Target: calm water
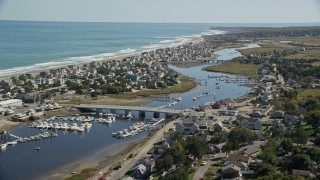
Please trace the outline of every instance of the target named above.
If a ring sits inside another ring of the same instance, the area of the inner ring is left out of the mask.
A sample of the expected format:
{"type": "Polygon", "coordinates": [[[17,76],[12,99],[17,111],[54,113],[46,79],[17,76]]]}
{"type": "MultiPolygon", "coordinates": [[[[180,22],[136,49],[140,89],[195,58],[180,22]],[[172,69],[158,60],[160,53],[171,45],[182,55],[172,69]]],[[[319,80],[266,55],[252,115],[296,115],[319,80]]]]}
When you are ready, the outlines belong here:
{"type": "MultiPolygon", "coordinates": [[[[121,120],[117,120],[110,126],[94,123],[89,133],[68,133],[58,132],[59,136],[55,138],[19,144],[13,147],[8,147],[5,152],[0,152],[0,180],[19,180],[22,176],[25,179],[36,179],[46,174],[54,171],[66,165],[88,156],[91,156],[103,149],[107,147],[112,147],[106,151],[110,154],[116,153],[114,146],[121,144],[132,142],[143,139],[147,136],[147,133],[141,134],[132,138],[122,139],[113,139],[111,133],[126,128],[136,121],[121,120]],[[35,151],[36,146],[42,147],[39,152],[35,151]]],[[[202,105],[206,102],[213,101],[229,97],[234,98],[241,96],[248,92],[249,88],[242,86],[236,83],[230,83],[218,82],[217,79],[208,79],[208,75],[222,75],[221,73],[207,72],[201,70],[201,69],[212,64],[204,64],[204,65],[188,68],[180,68],[173,66],[169,66],[173,69],[187,76],[202,80],[207,79],[207,85],[203,80],[200,87],[188,92],[180,94],[172,95],[172,97],[182,96],[182,101],[169,108],[184,109],[202,105]],[[201,97],[194,102],[191,98],[199,94],[203,94],[203,92],[209,92],[209,95],[201,97]],[[220,89],[217,89],[216,81],[219,83],[220,89]],[[215,96],[211,96],[214,91],[215,96]]],[[[232,48],[216,52],[218,59],[224,60],[228,60],[241,55],[237,50],[232,48]]],[[[15,129],[10,133],[20,136],[28,136],[39,133],[38,130],[29,128],[26,126],[22,126],[15,129]]],[[[169,103],[167,102],[156,101],[146,105],[154,107],[161,106],[169,103]]],[[[146,113],[147,118],[152,118],[152,113],[146,113]]],[[[253,44],[247,47],[259,47],[253,44]]],[[[138,114],[133,112],[134,115],[138,116],[138,114]]],[[[98,161],[100,158],[96,157],[98,161]]]]}
{"type": "MultiPolygon", "coordinates": [[[[208,78],[208,75],[220,76],[221,75],[225,75],[227,74],[212,72],[208,72],[201,70],[205,67],[213,65],[211,64],[204,64],[199,66],[187,68],[181,68],[174,66],[169,67],[187,76],[197,79],[202,85],[198,88],[191,91],[180,94],[174,94],[170,96],[174,98],[177,97],[181,97],[182,101],[169,107],[175,109],[185,109],[193,107],[197,107],[207,102],[214,102],[226,98],[236,98],[245,94],[251,89],[241,85],[237,83],[227,83],[222,81],[218,81],[218,79],[214,78],[208,78]],[[195,101],[191,98],[199,95],[200,94],[203,96],[195,101]],[[208,95],[203,94],[204,92],[208,92],[208,95]],[[216,88],[219,86],[219,89],[216,88]],[[207,83],[204,82],[207,81],[207,83]],[[212,94],[215,93],[215,95],[212,94]]],[[[231,48],[215,52],[217,59],[224,60],[230,60],[241,55],[242,54],[235,50],[243,48],[231,48]]],[[[147,106],[155,106],[157,107],[168,104],[167,102],[154,101],[147,106]]],[[[256,47],[260,47],[255,44],[249,44],[246,48],[250,47],[251,48],[256,47]]]]}

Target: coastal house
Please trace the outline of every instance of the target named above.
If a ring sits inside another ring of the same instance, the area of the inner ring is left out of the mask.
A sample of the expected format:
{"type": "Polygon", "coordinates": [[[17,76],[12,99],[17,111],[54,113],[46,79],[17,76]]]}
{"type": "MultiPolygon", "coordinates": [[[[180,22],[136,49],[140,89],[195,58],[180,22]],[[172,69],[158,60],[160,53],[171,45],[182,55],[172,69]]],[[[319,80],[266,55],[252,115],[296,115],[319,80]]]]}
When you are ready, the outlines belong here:
{"type": "Polygon", "coordinates": [[[176,124],[176,131],[181,133],[185,135],[191,135],[196,134],[199,130],[199,125],[195,122],[180,122],[176,124]]]}
{"type": "Polygon", "coordinates": [[[21,93],[16,95],[16,98],[21,100],[25,103],[35,103],[38,98],[39,100],[39,93],[37,92],[33,92],[31,93],[21,93]]]}
{"type": "Polygon", "coordinates": [[[275,110],[271,116],[272,118],[277,119],[283,119],[285,114],[285,112],[281,110],[276,110],[276,112],[275,110]]]}
{"type": "Polygon", "coordinates": [[[245,119],[243,119],[239,120],[238,123],[239,126],[242,127],[254,130],[260,130],[262,127],[262,121],[260,119],[250,118],[252,117],[245,119]]]}
{"type": "Polygon", "coordinates": [[[147,158],[143,160],[143,164],[146,168],[146,173],[147,175],[151,175],[155,170],[155,160],[147,158]]]}
{"type": "Polygon", "coordinates": [[[294,115],[290,115],[286,114],[284,118],[284,120],[285,124],[290,125],[294,125],[298,123],[299,121],[300,123],[300,120],[298,116],[294,115]]]}
{"type": "Polygon", "coordinates": [[[133,172],[132,175],[134,178],[139,180],[141,179],[145,179],[147,174],[146,166],[142,164],[140,164],[135,167],[133,172]]]}
{"type": "Polygon", "coordinates": [[[232,154],[228,154],[227,160],[228,159],[230,161],[240,161],[245,163],[249,165],[251,162],[251,158],[250,156],[240,155],[232,154]]]}
{"type": "Polygon", "coordinates": [[[315,178],[315,175],[313,174],[309,171],[305,170],[301,170],[293,169],[292,171],[292,175],[296,176],[300,176],[306,178],[315,178]]]}
{"type": "Polygon", "coordinates": [[[261,101],[264,102],[268,102],[268,101],[273,99],[273,95],[270,93],[264,93],[261,97],[261,101]]]}
{"type": "Polygon", "coordinates": [[[235,166],[239,167],[241,171],[244,171],[248,169],[248,164],[245,163],[240,161],[226,161],[224,164],[225,167],[229,165],[235,166]]]}

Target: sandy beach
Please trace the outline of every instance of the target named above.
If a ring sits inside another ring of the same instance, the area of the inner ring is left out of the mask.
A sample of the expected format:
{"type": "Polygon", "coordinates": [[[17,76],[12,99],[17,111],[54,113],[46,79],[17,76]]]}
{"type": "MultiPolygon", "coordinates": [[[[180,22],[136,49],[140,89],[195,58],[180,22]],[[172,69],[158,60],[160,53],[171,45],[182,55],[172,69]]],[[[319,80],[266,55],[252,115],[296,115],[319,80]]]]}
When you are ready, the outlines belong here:
{"type": "Polygon", "coordinates": [[[87,155],[83,158],[71,163],[64,166],[51,172],[50,172],[46,175],[38,179],[49,180],[64,179],[68,177],[72,176],[72,172],[77,173],[78,173],[85,169],[98,167],[97,168],[106,166],[116,162],[121,157],[124,152],[128,152],[132,148],[128,148],[130,144],[134,144],[137,142],[133,143],[124,142],[116,144],[106,147],[95,152],[87,155]]]}

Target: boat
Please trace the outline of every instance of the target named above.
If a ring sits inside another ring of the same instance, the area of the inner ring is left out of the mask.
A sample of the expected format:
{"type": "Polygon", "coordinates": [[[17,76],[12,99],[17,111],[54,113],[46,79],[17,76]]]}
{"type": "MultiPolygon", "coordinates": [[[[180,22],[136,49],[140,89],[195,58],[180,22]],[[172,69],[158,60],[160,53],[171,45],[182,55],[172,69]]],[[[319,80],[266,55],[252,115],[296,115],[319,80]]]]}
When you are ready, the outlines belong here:
{"type": "Polygon", "coordinates": [[[126,116],[126,118],[132,118],[133,116],[130,111],[126,116]]]}
{"type": "Polygon", "coordinates": [[[179,97],[175,99],[178,101],[182,101],[182,99],[183,98],[179,97]]]}
{"type": "Polygon", "coordinates": [[[109,116],[107,119],[106,118],[104,123],[108,124],[106,125],[111,125],[113,122],[111,118],[109,116]]]}
{"type": "Polygon", "coordinates": [[[130,136],[131,134],[128,129],[124,129],[123,132],[123,134],[119,136],[122,137],[124,137],[122,138],[130,136]]]}
{"type": "Polygon", "coordinates": [[[38,151],[41,149],[40,147],[36,147],[35,150],[38,151]]]}
{"type": "Polygon", "coordinates": [[[10,141],[12,142],[7,142],[7,145],[16,145],[17,143],[17,141],[10,141]]]}
{"type": "Polygon", "coordinates": [[[91,129],[92,125],[92,124],[87,122],[85,123],[84,124],[84,128],[87,130],[91,129]]]}
{"type": "Polygon", "coordinates": [[[0,147],[1,150],[5,150],[7,146],[7,144],[5,143],[3,144],[1,144],[0,147]]]}
{"type": "Polygon", "coordinates": [[[78,127],[77,123],[73,123],[70,127],[70,130],[73,131],[78,131],[79,127],[78,127]]]}

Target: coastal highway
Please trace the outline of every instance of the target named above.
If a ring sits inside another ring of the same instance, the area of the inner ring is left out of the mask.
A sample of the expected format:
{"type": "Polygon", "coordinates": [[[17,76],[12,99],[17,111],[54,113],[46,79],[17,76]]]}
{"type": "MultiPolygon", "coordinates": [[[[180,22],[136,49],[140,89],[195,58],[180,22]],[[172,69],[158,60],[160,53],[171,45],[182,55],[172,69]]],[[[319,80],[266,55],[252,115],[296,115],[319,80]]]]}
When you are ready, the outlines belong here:
{"type": "MultiPolygon", "coordinates": [[[[107,179],[116,180],[121,179],[127,171],[131,169],[137,163],[139,159],[146,157],[148,152],[153,146],[153,144],[157,143],[157,142],[161,141],[162,137],[163,137],[163,133],[171,128],[175,127],[174,126],[175,121],[171,121],[164,126],[164,127],[159,130],[141,147],[137,149],[132,150],[131,152],[134,152],[139,151],[139,153],[134,157],[126,160],[120,165],[122,166],[121,168],[117,170],[113,170],[108,176],[107,179]]],[[[106,167],[102,169],[101,168],[100,172],[93,177],[89,178],[93,180],[95,180],[97,179],[103,174],[109,170],[109,167],[106,167]]]]}

